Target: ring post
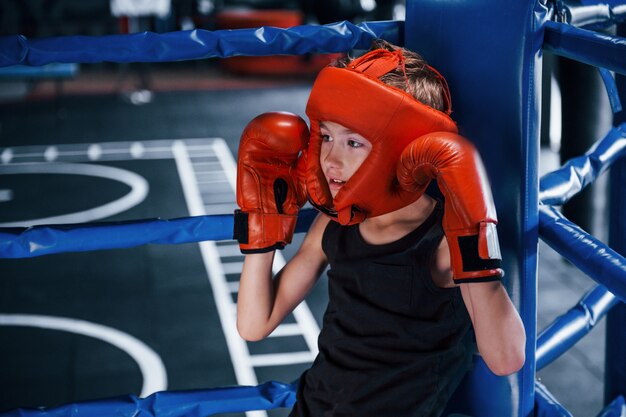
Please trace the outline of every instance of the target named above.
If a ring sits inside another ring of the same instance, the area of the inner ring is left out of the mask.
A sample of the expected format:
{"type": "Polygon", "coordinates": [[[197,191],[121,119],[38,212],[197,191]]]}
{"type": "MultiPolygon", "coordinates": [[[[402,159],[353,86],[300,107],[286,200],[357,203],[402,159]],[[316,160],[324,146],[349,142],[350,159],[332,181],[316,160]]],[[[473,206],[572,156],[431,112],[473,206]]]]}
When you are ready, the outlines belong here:
{"type": "MultiPolygon", "coordinates": [[[[609,404],[619,395],[626,397],[626,303],[622,302],[615,306],[609,313],[607,317],[605,359],[604,404],[609,404]]],[[[624,215],[626,211],[626,157],[615,162],[610,172],[610,192],[609,196],[610,208],[609,246],[622,255],[626,257],[626,219],[624,215]]],[[[619,94],[622,99],[626,98],[626,76],[616,72],[616,79],[619,94]]],[[[614,126],[626,121],[626,109],[615,115],[614,126]]],[[[618,25],[617,34],[621,36],[626,36],[626,22],[618,25]]]]}
{"type": "Polygon", "coordinates": [[[452,90],[453,117],[458,124],[460,133],[472,140],[481,154],[491,183],[499,220],[499,232],[505,275],[503,282],[524,323],[527,338],[525,366],[517,373],[507,377],[497,377],[489,371],[480,357],[472,371],[456,392],[448,412],[485,417],[525,417],[533,415],[535,371],[537,255],[538,235],[538,174],[542,53],[544,26],[548,18],[547,1],[525,1],[503,2],[498,0],[452,1],[428,0],[408,0],[405,28],[405,46],[418,52],[445,76],[452,90]]]}

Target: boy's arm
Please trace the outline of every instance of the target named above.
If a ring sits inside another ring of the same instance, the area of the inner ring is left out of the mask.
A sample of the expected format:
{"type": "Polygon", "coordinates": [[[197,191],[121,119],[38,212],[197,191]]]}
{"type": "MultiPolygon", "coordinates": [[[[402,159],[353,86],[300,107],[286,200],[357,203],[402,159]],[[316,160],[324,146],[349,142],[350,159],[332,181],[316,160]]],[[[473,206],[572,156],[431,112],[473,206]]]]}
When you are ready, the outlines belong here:
{"type": "MultiPolygon", "coordinates": [[[[459,284],[464,302],[470,316],[474,329],[479,351],[489,369],[497,375],[508,375],[518,371],[523,366],[525,359],[525,330],[520,317],[500,281],[459,284]]],[[[445,236],[438,249],[432,272],[434,280],[441,286],[449,287],[454,286],[452,278],[452,269],[450,261],[450,253],[445,236]]]]}
{"type": "Polygon", "coordinates": [[[251,341],[261,340],[269,335],[294,308],[302,301],[313,286],[326,266],[327,261],[321,245],[322,236],[329,219],[325,216],[320,215],[315,219],[300,248],[294,256],[274,278],[272,278],[272,265],[275,252],[248,254],[245,258],[240,283],[237,306],[237,327],[240,334],[244,339],[251,341]]]}
{"type": "Polygon", "coordinates": [[[521,319],[500,281],[491,282],[460,284],[462,296],[472,321],[479,351],[489,369],[497,375],[508,375],[516,372],[523,366],[525,359],[525,345],[526,341],[525,330],[521,319]]]}

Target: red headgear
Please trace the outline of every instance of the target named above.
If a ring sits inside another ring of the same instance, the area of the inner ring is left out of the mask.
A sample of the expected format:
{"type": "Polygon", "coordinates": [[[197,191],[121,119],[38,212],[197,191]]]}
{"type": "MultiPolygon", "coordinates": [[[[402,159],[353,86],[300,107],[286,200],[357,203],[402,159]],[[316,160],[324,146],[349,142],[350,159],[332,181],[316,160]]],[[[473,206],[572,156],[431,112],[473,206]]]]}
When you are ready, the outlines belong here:
{"type": "Polygon", "coordinates": [[[441,131],[457,133],[456,123],[450,118],[450,95],[444,78],[432,68],[443,86],[446,112],[441,112],[414,99],[410,94],[381,82],[379,77],[400,67],[404,70],[404,57],[401,50],[392,51],[376,49],[353,61],[345,68],[327,67],[320,72],[312,88],[306,110],[311,126],[311,137],[308,150],[307,189],[310,203],[343,225],[360,223],[365,219],[394,211],[416,201],[423,192],[408,192],[402,189],[396,178],[396,165],[404,148],[414,140],[427,133],[441,131]],[[319,123],[324,121],[338,123],[367,138],[372,144],[371,152],[354,174],[338,192],[333,200],[320,164],[320,151],[322,140],[319,123]]]}

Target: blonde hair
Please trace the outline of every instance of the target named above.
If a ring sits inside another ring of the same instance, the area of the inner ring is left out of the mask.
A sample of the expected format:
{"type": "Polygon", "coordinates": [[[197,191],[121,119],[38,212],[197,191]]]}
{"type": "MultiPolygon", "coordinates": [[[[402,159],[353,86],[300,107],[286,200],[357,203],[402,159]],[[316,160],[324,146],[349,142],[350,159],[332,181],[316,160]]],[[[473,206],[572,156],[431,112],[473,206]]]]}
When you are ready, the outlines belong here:
{"type": "MultiPolygon", "coordinates": [[[[442,111],[447,111],[446,106],[445,92],[442,83],[440,75],[430,67],[426,61],[417,53],[394,45],[382,39],[375,39],[372,44],[370,50],[383,49],[391,51],[401,49],[405,59],[404,70],[400,67],[380,77],[380,81],[393,87],[411,94],[415,99],[435,109],[442,111]]],[[[331,66],[345,68],[354,58],[348,56],[332,63],[331,66]]]]}

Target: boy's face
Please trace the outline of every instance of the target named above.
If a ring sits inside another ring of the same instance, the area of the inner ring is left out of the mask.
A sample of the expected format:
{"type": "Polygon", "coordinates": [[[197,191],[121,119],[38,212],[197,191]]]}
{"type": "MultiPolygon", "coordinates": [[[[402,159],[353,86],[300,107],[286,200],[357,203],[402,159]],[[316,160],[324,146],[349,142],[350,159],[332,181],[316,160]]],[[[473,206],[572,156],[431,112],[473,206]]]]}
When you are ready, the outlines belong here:
{"type": "Polygon", "coordinates": [[[320,163],[321,167],[329,186],[333,199],[339,191],[356,171],[369,154],[372,148],[372,144],[362,136],[339,124],[328,121],[320,122],[320,130],[322,137],[322,142],[320,154],[320,163]]]}

